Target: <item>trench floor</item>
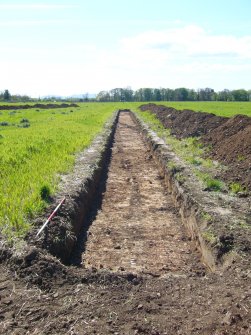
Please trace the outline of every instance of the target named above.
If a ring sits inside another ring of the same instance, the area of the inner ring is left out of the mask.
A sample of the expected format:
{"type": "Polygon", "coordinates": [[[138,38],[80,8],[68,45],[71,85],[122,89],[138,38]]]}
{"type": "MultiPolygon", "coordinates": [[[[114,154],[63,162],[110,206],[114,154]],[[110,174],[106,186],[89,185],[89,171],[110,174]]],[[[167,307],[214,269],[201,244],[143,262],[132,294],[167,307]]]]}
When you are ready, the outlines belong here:
{"type": "Polygon", "coordinates": [[[109,169],[105,192],[103,194],[102,205],[90,227],[83,257],[83,264],[88,268],[102,268],[114,271],[122,270],[122,271],[145,274],[164,275],[169,272],[189,271],[199,259],[198,255],[193,251],[191,243],[182,224],[169,194],[163,183],[163,179],[159,173],[157,166],[149,150],[143,140],[135,123],[128,112],[121,112],[118,121],[109,169]]]}

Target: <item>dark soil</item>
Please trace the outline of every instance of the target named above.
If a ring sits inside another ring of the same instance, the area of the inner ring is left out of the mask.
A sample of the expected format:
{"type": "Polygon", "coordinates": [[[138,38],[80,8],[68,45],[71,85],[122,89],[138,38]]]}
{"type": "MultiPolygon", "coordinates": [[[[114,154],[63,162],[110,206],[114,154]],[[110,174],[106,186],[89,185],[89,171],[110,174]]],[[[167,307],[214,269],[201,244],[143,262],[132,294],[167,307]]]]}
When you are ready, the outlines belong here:
{"type": "Polygon", "coordinates": [[[64,266],[55,258],[39,247],[20,245],[14,249],[0,248],[0,334],[11,335],[45,335],[74,334],[79,335],[108,334],[131,335],[139,334],[158,335],[244,335],[251,334],[251,289],[250,257],[242,255],[215,273],[208,272],[200,262],[191,242],[163,185],[163,178],[158,174],[155,161],[141,139],[136,126],[127,114],[120,119],[116,135],[103,203],[89,232],[89,238],[86,243],[82,267],[64,266]]]}
{"type": "Polygon", "coordinates": [[[179,110],[161,105],[147,104],[140,107],[142,111],[148,110],[155,114],[165,127],[170,129],[172,134],[178,138],[195,137],[200,137],[204,145],[210,147],[209,157],[222,163],[228,167],[228,169],[220,173],[219,177],[229,184],[237,182],[243,186],[243,188],[249,191],[251,190],[251,118],[244,115],[237,115],[231,118],[221,117],[208,113],[196,112],[189,110],[179,110]]]}
{"type": "Polygon", "coordinates": [[[224,180],[228,180],[232,182],[236,182],[240,183],[250,191],[251,191],[251,118],[243,115],[236,115],[228,120],[208,134],[202,137],[202,141],[207,145],[209,144],[213,147],[210,155],[212,158],[221,162],[229,168],[222,176],[224,180]]]}
{"type": "Polygon", "coordinates": [[[31,105],[27,104],[23,105],[10,105],[12,104],[6,105],[0,105],[0,110],[10,110],[29,109],[34,108],[45,109],[51,109],[62,108],[75,107],[79,107],[77,104],[73,103],[69,104],[65,103],[59,104],[51,104],[53,103],[46,104],[36,103],[38,104],[31,105]]]}
{"type": "Polygon", "coordinates": [[[168,127],[171,131],[171,134],[178,138],[182,138],[200,136],[210,132],[214,129],[225,123],[228,119],[223,117],[215,116],[214,114],[199,112],[195,112],[191,110],[177,110],[173,108],[154,104],[150,103],[150,104],[143,105],[139,108],[143,111],[149,110],[154,113],[167,129],[168,127]]]}
{"type": "Polygon", "coordinates": [[[105,270],[88,270],[73,268],[66,268],[61,265],[54,266],[56,260],[44,256],[38,263],[36,258],[16,273],[13,268],[1,266],[0,283],[0,333],[5,335],[44,334],[56,335],[61,334],[119,334],[124,335],[143,334],[156,335],[173,334],[188,335],[193,334],[202,335],[250,335],[251,305],[250,277],[247,273],[239,272],[239,266],[233,266],[222,275],[218,274],[209,274],[205,276],[181,274],[177,275],[170,273],[164,278],[151,276],[142,276],[129,273],[115,273],[105,270]],[[42,278],[43,282],[42,287],[39,282],[33,283],[36,277],[42,278]],[[51,271],[41,272],[40,268],[47,268],[51,271]]]}

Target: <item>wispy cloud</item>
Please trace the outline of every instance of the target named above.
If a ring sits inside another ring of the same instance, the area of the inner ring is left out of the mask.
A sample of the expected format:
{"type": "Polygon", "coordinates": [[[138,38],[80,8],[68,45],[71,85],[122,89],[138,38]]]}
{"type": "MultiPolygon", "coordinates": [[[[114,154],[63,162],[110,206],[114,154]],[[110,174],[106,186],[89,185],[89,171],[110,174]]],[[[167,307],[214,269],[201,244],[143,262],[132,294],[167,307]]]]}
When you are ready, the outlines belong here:
{"type": "Polygon", "coordinates": [[[137,52],[148,53],[153,53],[153,51],[162,55],[166,55],[166,57],[191,57],[198,56],[223,57],[228,56],[246,58],[251,58],[251,35],[240,37],[236,37],[232,35],[215,35],[207,33],[205,30],[198,26],[191,25],[185,27],[179,28],[145,32],[136,36],[122,40],[122,47],[128,51],[137,50],[137,52]]]}
{"type": "Polygon", "coordinates": [[[78,6],[74,5],[69,5],[51,4],[47,4],[43,3],[37,4],[29,4],[25,3],[21,4],[9,4],[5,3],[7,4],[0,4],[0,10],[50,10],[54,9],[57,10],[64,9],[75,8],[78,6]]]}

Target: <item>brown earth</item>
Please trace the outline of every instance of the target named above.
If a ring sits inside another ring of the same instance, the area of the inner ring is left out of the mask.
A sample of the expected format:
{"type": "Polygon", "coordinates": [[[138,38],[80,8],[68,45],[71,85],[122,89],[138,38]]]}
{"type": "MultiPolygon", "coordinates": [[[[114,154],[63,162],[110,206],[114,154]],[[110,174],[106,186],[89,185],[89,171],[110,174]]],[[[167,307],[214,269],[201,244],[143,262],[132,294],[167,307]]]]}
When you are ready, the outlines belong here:
{"type": "Polygon", "coordinates": [[[241,183],[244,186],[251,192],[251,118],[243,115],[236,115],[225,122],[220,126],[201,138],[206,145],[211,144],[212,148],[210,155],[213,159],[223,162],[224,165],[228,166],[228,170],[223,173],[223,179],[228,181],[241,183]]]}
{"type": "Polygon", "coordinates": [[[202,141],[205,146],[210,146],[210,150],[209,157],[222,163],[229,168],[219,173],[219,177],[228,183],[237,182],[241,184],[247,191],[251,191],[251,118],[244,115],[237,115],[231,118],[221,117],[208,113],[200,112],[196,112],[189,110],[180,110],[160,105],[151,104],[141,105],[142,112],[148,110],[155,114],[165,127],[171,129],[171,134],[179,138],[193,137],[200,136],[202,141]]]}
{"type": "Polygon", "coordinates": [[[37,104],[31,105],[27,104],[23,105],[10,105],[12,104],[6,105],[0,105],[0,110],[11,110],[28,109],[32,108],[47,109],[63,108],[74,107],[79,107],[78,105],[74,103],[68,104],[64,103],[60,104],[53,104],[51,103],[47,104],[43,104],[39,103],[37,104]]]}
{"type": "Polygon", "coordinates": [[[101,207],[89,231],[89,236],[84,247],[83,266],[78,268],[70,266],[66,267],[44,250],[34,247],[19,246],[18,250],[4,250],[0,255],[2,262],[0,274],[0,334],[52,334],[110,334],[193,335],[214,335],[251,334],[251,285],[250,260],[242,257],[215,273],[206,271],[193,247],[162,183],[162,176],[158,175],[156,165],[140,136],[135,125],[127,113],[121,113],[115,139],[106,187],[101,207]]]}
{"type": "Polygon", "coordinates": [[[95,218],[89,230],[89,235],[86,245],[83,260],[86,268],[103,268],[117,271],[121,269],[126,272],[145,273],[157,275],[165,275],[169,271],[180,271],[189,272],[197,271],[201,266],[196,265],[196,257],[191,251],[191,246],[184,232],[172,200],[163,186],[157,167],[150,152],[145,146],[129,113],[121,114],[115,137],[105,194],[102,201],[102,207],[95,218]]]}

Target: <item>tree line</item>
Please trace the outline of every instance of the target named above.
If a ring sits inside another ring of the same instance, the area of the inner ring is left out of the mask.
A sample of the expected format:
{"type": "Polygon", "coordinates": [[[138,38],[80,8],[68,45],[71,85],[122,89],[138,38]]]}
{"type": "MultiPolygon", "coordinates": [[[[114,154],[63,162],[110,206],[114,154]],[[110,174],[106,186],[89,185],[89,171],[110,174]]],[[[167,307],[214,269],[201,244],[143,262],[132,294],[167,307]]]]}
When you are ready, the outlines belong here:
{"type": "MultiPolygon", "coordinates": [[[[178,88],[174,89],[166,88],[141,88],[135,91],[129,87],[125,88],[115,88],[109,91],[100,91],[95,98],[89,98],[88,94],[84,94],[82,98],[68,97],[70,98],[52,97],[43,98],[42,100],[65,101],[77,101],[82,102],[87,101],[110,102],[121,102],[126,101],[130,102],[137,101],[135,102],[160,101],[251,101],[251,90],[240,89],[232,90],[225,89],[218,92],[211,88],[202,88],[197,90],[185,88],[178,88]]],[[[11,95],[9,90],[0,91],[0,101],[11,102],[21,102],[36,101],[41,100],[32,98],[26,95],[11,95]]]]}
{"type": "Polygon", "coordinates": [[[107,102],[109,101],[113,102],[126,101],[251,101],[251,90],[239,89],[235,90],[231,90],[225,89],[221,91],[217,92],[210,88],[204,88],[196,90],[181,87],[183,88],[170,89],[168,88],[141,88],[135,91],[130,88],[116,88],[109,91],[100,91],[96,97],[97,101],[107,102]]]}
{"type": "Polygon", "coordinates": [[[11,95],[8,89],[7,89],[2,92],[0,92],[0,101],[11,102],[26,102],[34,100],[32,99],[26,95],[11,95]]]}

